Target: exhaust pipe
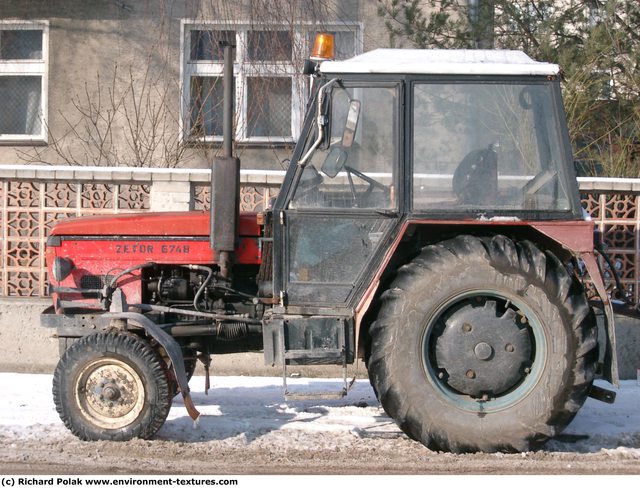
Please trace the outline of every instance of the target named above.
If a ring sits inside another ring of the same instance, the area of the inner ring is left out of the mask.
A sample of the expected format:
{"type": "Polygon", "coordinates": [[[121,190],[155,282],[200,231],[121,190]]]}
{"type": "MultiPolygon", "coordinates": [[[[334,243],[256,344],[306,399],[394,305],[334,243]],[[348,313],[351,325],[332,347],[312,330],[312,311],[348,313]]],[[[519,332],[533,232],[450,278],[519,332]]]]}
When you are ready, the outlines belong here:
{"type": "Polygon", "coordinates": [[[222,278],[231,281],[231,267],[238,238],[238,225],[240,193],[240,160],[233,157],[233,126],[232,122],[234,98],[233,93],[233,50],[235,46],[225,41],[220,43],[224,50],[224,78],[223,123],[223,156],[213,158],[211,176],[210,238],[210,245],[216,256],[222,278]]]}

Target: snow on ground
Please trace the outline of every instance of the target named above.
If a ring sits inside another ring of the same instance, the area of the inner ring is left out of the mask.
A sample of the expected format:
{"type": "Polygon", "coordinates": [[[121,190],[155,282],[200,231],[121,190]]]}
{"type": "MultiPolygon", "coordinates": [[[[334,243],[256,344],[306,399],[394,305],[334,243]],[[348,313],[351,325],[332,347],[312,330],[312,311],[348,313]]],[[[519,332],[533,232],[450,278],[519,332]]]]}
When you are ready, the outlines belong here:
{"type": "MultiPolygon", "coordinates": [[[[364,380],[357,381],[346,398],[334,401],[283,401],[281,378],[257,377],[213,377],[208,397],[201,391],[205,381],[202,377],[195,377],[190,383],[195,403],[202,415],[197,428],[188,416],[180,398],[175,399],[167,421],[155,438],[162,440],[181,442],[199,442],[216,441],[231,445],[285,445],[290,448],[298,444],[308,450],[347,446],[358,438],[383,438],[396,439],[404,437],[395,424],[381,409],[368,382],[364,380]]],[[[589,452],[620,453],[633,458],[640,458],[640,388],[635,381],[623,381],[615,404],[610,405],[589,399],[562,436],[546,445],[546,451],[565,452],[589,452]]],[[[0,435],[5,441],[18,440],[36,440],[70,437],[56,413],[52,400],[50,375],[0,373],[0,435]]],[[[291,390],[339,390],[342,381],[331,379],[290,379],[291,390]]]]}

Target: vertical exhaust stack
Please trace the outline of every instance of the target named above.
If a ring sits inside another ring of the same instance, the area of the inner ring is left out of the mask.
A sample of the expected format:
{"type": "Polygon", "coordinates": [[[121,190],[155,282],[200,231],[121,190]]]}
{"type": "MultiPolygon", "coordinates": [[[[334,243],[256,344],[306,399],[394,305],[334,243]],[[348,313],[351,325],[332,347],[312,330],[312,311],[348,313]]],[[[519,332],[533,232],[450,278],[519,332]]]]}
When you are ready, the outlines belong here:
{"type": "Polygon", "coordinates": [[[232,156],[233,148],[233,106],[234,102],[233,89],[233,50],[235,46],[227,42],[220,42],[224,50],[224,89],[223,112],[223,156],[213,158],[211,175],[210,244],[216,255],[222,278],[226,280],[231,280],[231,267],[238,234],[238,222],[240,191],[240,160],[232,156]]]}

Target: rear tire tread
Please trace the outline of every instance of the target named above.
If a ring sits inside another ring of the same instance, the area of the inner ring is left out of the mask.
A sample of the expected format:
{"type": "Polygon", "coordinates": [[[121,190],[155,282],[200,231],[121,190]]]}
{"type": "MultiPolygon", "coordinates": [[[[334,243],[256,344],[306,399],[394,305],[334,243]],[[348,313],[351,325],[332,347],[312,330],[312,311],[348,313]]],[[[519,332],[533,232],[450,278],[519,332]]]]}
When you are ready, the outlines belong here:
{"type": "Polygon", "coordinates": [[[391,288],[380,295],[380,314],[370,327],[371,355],[368,361],[371,382],[382,405],[404,432],[413,438],[418,438],[429,448],[456,452],[509,450],[521,451],[534,448],[556,434],[569,423],[585,400],[594,377],[598,353],[597,333],[595,317],[588,304],[582,285],[568,274],[563,265],[552,252],[542,252],[533,242],[525,241],[516,243],[507,237],[499,235],[485,238],[462,236],[433,245],[426,246],[414,260],[400,268],[391,288]],[[558,405],[547,421],[547,427],[531,433],[522,443],[516,442],[508,446],[495,446],[489,439],[467,443],[448,437],[426,425],[426,421],[411,416],[410,400],[397,393],[393,386],[403,380],[397,377],[397,371],[393,364],[395,340],[399,328],[393,326],[395,318],[403,314],[408,303],[407,296],[418,268],[436,272],[450,260],[476,260],[479,256],[485,257],[494,268],[504,274],[524,274],[530,283],[544,290],[550,301],[557,305],[560,313],[573,327],[577,344],[577,360],[568,376],[570,384],[562,404],[558,405]]]}

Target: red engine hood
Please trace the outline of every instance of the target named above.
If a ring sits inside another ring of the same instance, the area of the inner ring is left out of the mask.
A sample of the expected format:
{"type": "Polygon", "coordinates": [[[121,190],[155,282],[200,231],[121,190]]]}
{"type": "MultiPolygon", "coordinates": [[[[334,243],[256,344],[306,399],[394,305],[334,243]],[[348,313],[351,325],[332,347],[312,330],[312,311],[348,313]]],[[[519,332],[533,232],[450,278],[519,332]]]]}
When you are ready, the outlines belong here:
{"type": "MultiPolygon", "coordinates": [[[[210,214],[204,211],[192,211],[190,212],[177,212],[124,214],[105,216],[95,216],[67,219],[56,224],[51,231],[50,235],[83,236],[209,236],[210,214]]],[[[239,236],[260,236],[260,229],[256,220],[256,213],[241,213],[239,221],[239,236]]]]}

